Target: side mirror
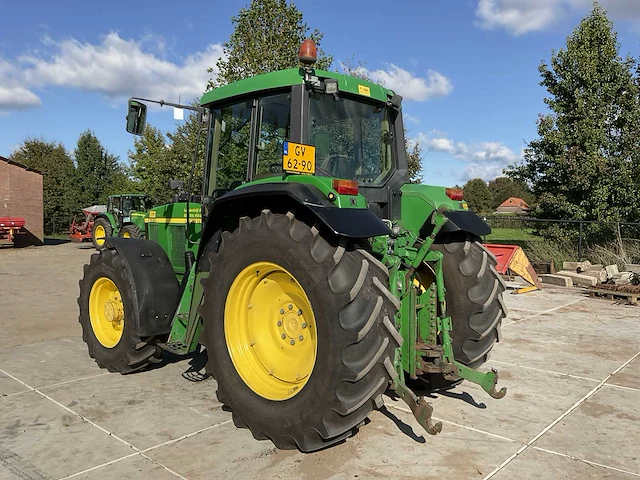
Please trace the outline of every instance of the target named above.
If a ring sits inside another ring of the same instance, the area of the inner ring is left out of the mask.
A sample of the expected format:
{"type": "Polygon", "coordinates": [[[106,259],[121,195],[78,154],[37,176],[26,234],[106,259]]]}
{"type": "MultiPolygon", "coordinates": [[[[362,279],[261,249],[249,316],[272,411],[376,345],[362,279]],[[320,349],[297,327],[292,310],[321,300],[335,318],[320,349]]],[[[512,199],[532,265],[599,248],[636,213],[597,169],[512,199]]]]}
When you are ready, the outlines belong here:
{"type": "Polygon", "coordinates": [[[171,190],[176,190],[185,188],[184,187],[184,181],[180,180],[171,179],[170,181],[169,179],[168,185],[171,190]]]}
{"type": "Polygon", "coordinates": [[[146,122],[146,105],[135,100],[129,100],[126,131],[129,133],[136,135],[141,135],[143,134],[146,122]]]}

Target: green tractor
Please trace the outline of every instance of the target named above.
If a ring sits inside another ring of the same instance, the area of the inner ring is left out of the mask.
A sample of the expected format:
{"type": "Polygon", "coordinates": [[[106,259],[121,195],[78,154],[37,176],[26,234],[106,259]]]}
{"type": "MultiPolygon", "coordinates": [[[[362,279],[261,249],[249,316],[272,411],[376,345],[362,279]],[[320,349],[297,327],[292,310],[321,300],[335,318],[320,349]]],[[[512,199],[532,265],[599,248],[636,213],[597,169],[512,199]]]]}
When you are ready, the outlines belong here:
{"type": "MultiPolygon", "coordinates": [[[[135,372],[161,360],[162,352],[185,355],[206,347],[207,370],[217,381],[217,399],[231,409],[235,426],[249,428],[256,439],[269,439],[279,448],[310,452],[336,444],[356,432],[372,410],[383,406],[383,394],[389,390],[406,402],[428,434],[437,434],[443,425],[431,421],[432,408],[413,388],[447,388],[465,379],[478,384],[495,399],[505,396],[506,388],[497,391],[498,371],[477,372],[500,337],[500,326],[506,310],[502,297],[505,286],[495,269],[496,260],[480,242],[491,229],[465,205],[461,190],[408,183],[400,96],[381,86],[361,79],[313,68],[315,47],[307,39],[301,48],[302,67],[259,75],[206,92],[197,108],[162,102],[158,104],[197,110],[201,122],[205,156],[200,208],[179,215],[184,235],[150,239],[105,238],[105,246],[85,267],[78,300],[83,337],[90,354],[102,368],[121,373],[135,372]],[[196,223],[202,227],[197,234],[188,234],[196,223]]],[[[126,130],[140,136],[146,123],[146,99],[130,99],[126,130]]],[[[175,221],[167,211],[166,222],[175,221]]]]}
{"type": "Polygon", "coordinates": [[[94,220],[92,231],[92,240],[95,248],[99,250],[105,247],[105,238],[115,236],[126,238],[144,238],[144,213],[146,210],[146,195],[140,194],[118,194],[116,195],[110,195],[107,200],[106,211],[98,215],[94,220]]]}

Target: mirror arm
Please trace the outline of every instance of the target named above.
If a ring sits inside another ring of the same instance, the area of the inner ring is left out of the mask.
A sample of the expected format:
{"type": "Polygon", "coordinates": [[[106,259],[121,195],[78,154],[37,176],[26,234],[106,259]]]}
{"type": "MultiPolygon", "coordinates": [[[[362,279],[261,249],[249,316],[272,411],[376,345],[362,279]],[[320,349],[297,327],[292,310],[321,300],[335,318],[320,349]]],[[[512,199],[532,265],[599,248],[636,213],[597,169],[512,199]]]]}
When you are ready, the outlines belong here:
{"type": "Polygon", "coordinates": [[[135,100],[147,102],[154,103],[158,104],[162,106],[169,106],[193,111],[203,113],[206,111],[203,107],[196,107],[188,105],[176,104],[177,103],[166,102],[163,100],[155,100],[137,97],[131,97],[131,100],[135,100]]]}

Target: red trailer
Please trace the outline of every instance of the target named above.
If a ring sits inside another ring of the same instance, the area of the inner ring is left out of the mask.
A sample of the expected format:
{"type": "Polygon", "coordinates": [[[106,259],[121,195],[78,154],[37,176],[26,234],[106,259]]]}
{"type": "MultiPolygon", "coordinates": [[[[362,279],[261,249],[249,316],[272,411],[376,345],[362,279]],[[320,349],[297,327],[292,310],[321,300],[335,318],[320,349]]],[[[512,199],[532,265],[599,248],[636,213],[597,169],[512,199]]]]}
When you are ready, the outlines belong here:
{"type": "Polygon", "coordinates": [[[25,219],[21,217],[0,217],[0,241],[6,240],[10,243],[14,243],[15,236],[26,233],[23,229],[25,225],[25,219]]]}
{"type": "Polygon", "coordinates": [[[92,232],[95,216],[106,211],[106,205],[93,205],[82,210],[84,215],[84,219],[80,218],[80,215],[74,217],[70,226],[69,234],[71,241],[80,243],[86,240],[92,240],[92,232]]]}

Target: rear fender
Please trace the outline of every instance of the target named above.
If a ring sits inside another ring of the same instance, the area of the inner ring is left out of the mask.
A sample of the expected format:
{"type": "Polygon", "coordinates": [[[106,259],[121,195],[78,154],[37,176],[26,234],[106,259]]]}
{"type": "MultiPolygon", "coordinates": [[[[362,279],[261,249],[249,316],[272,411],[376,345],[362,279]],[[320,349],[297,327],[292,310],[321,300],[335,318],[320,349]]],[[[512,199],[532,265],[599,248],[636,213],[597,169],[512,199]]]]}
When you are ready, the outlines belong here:
{"type": "MultiPolygon", "coordinates": [[[[491,228],[479,217],[473,211],[464,211],[444,210],[443,214],[447,218],[447,222],[440,229],[435,238],[436,243],[441,243],[444,239],[446,235],[458,232],[468,233],[480,237],[487,235],[491,233],[491,228]]],[[[420,229],[419,234],[420,238],[427,238],[432,234],[434,226],[432,222],[432,216],[431,214],[420,229]]]]}
{"type": "Polygon", "coordinates": [[[171,331],[171,322],[180,298],[180,288],[171,263],[165,252],[159,244],[145,239],[127,239],[116,237],[108,237],[105,242],[106,247],[117,251],[125,266],[133,289],[134,309],[133,315],[139,335],[143,337],[167,334],[171,331]]]}
{"type": "Polygon", "coordinates": [[[199,258],[215,233],[224,230],[232,231],[237,227],[239,219],[244,216],[254,217],[260,215],[261,210],[268,209],[276,213],[284,213],[291,211],[298,216],[329,231],[334,235],[359,239],[391,234],[388,226],[370,210],[363,208],[338,208],[317,188],[308,184],[280,182],[259,184],[239,188],[220,197],[212,205],[200,245],[199,258]]]}

